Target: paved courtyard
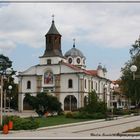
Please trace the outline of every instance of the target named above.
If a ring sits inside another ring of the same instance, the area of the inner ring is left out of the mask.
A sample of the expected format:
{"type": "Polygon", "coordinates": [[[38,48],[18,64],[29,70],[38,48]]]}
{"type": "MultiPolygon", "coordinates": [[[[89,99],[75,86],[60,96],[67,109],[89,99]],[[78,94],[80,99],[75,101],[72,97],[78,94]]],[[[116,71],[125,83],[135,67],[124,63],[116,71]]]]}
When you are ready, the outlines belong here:
{"type": "MultiPolygon", "coordinates": [[[[67,138],[78,138],[82,139],[87,138],[91,139],[96,138],[102,138],[106,139],[113,138],[129,139],[127,138],[134,139],[140,139],[140,134],[139,132],[139,136],[126,136],[121,137],[115,136],[107,136],[110,135],[119,133],[121,134],[125,131],[131,128],[133,128],[139,126],[140,126],[140,116],[130,116],[132,117],[118,118],[117,120],[113,120],[109,121],[101,120],[91,121],[74,124],[70,124],[55,126],[48,127],[42,128],[36,130],[28,131],[22,131],[24,130],[13,132],[15,131],[8,132],[10,133],[6,135],[2,134],[0,136],[2,138],[39,138],[43,139],[50,138],[60,139],[67,138]],[[101,135],[99,136],[94,136],[96,135],[101,135]]],[[[136,134],[138,135],[138,133],[136,134]]]]}

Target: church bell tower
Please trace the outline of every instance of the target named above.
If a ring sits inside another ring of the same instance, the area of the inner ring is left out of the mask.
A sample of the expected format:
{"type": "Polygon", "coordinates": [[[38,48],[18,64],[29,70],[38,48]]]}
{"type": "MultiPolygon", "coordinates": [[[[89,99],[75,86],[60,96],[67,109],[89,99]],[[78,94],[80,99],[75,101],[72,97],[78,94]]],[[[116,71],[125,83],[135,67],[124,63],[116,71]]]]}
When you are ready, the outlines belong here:
{"type": "Polygon", "coordinates": [[[57,57],[55,56],[63,57],[61,47],[61,35],[58,31],[55,26],[54,18],[54,14],[52,17],[53,17],[51,26],[49,30],[45,36],[46,46],[46,48],[43,56],[41,57],[57,57]]]}

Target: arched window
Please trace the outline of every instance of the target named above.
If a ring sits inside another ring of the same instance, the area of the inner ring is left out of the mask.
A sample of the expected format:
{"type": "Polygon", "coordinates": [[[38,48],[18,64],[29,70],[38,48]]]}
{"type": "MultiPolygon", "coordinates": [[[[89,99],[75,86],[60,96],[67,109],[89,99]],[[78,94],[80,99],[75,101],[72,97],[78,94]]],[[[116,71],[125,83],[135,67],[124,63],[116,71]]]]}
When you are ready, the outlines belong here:
{"type": "Polygon", "coordinates": [[[52,39],[50,35],[49,37],[49,42],[50,44],[52,39]]]}
{"type": "Polygon", "coordinates": [[[27,89],[31,89],[31,81],[27,81],[27,89]]]}
{"type": "Polygon", "coordinates": [[[85,88],[87,88],[87,82],[85,78],[85,88]]]}
{"type": "Polygon", "coordinates": [[[93,91],[93,81],[91,81],[91,88],[93,91]]]}
{"type": "Polygon", "coordinates": [[[72,88],[73,86],[73,81],[74,80],[70,79],[68,81],[68,88],[72,88]]]}

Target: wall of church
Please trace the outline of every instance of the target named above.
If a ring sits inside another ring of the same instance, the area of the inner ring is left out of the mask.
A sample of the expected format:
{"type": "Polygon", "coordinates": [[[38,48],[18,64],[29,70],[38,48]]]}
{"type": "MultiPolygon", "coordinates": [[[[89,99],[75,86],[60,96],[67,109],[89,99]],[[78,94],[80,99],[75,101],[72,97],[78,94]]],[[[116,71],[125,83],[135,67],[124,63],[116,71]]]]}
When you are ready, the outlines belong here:
{"type": "Polygon", "coordinates": [[[102,69],[98,69],[97,72],[98,76],[105,78],[105,77],[104,73],[102,69]]]}
{"type": "Polygon", "coordinates": [[[32,75],[36,73],[36,68],[38,67],[35,66],[33,66],[28,69],[22,72],[19,72],[19,75],[23,75],[21,74],[28,75],[32,75]]]}
{"type": "Polygon", "coordinates": [[[61,74],[61,79],[60,83],[61,87],[61,92],[77,92],[78,90],[78,78],[76,74],[63,74],[62,76],[61,74]],[[68,80],[71,79],[72,81],[72,88],[69,88],[68,85],[68,80]]]}
{"type": "Polygon", "coordinates": [[[22,92],[25,93],[31,93],[29,92],[33,93],[31,92],[36,92],[36,85],[37,87],[36,82],[36,77],[35,76],[31,76],[25,77],[25,75],[22,79],[22,85],[21,89],[22,87],[22,92]],[[27,86],[27,82],[30,81],[31,83],[31,88],[28,89],[27,86]]]}

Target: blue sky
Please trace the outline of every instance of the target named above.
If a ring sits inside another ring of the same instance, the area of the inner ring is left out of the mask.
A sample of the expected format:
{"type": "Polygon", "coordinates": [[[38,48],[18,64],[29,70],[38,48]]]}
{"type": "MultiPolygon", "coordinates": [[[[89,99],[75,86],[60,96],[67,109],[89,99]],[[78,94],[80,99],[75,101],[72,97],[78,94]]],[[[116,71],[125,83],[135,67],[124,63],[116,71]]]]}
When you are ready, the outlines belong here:
{"type": "Polygon", "coordinates": [[[37,4],[34,3],[30,4],[0,4],[0,52],[9,57],[13,62],[13,66],[15,70],[20,71],[26,70],[28,68],[39,63],[39,56],[43,55],[45,47],[45,35],[49,29],[51,24],[52,17],[51,16],[53,13],[55,16],[55,24],[58,30],[62,36],[62,50],[63,54],[71,48],[73,44],[73,38],[76,38],[76,48],[82,51],[86,58],[87,69],[96,69],[99,63],[101,62],[103,66],[105,65],[108,71],[108,76],[111,80],[115,80],[119,78],[121,74],[120,71],[124,64],[124,63],[128,61],[130,57],[129,52],[131,46],[139,36],[140,32],[140,4],[112,4],[106,4],[75,4],[77,3],[69,4],[62,4],[58,3],[52,4],[37,4]]]}

